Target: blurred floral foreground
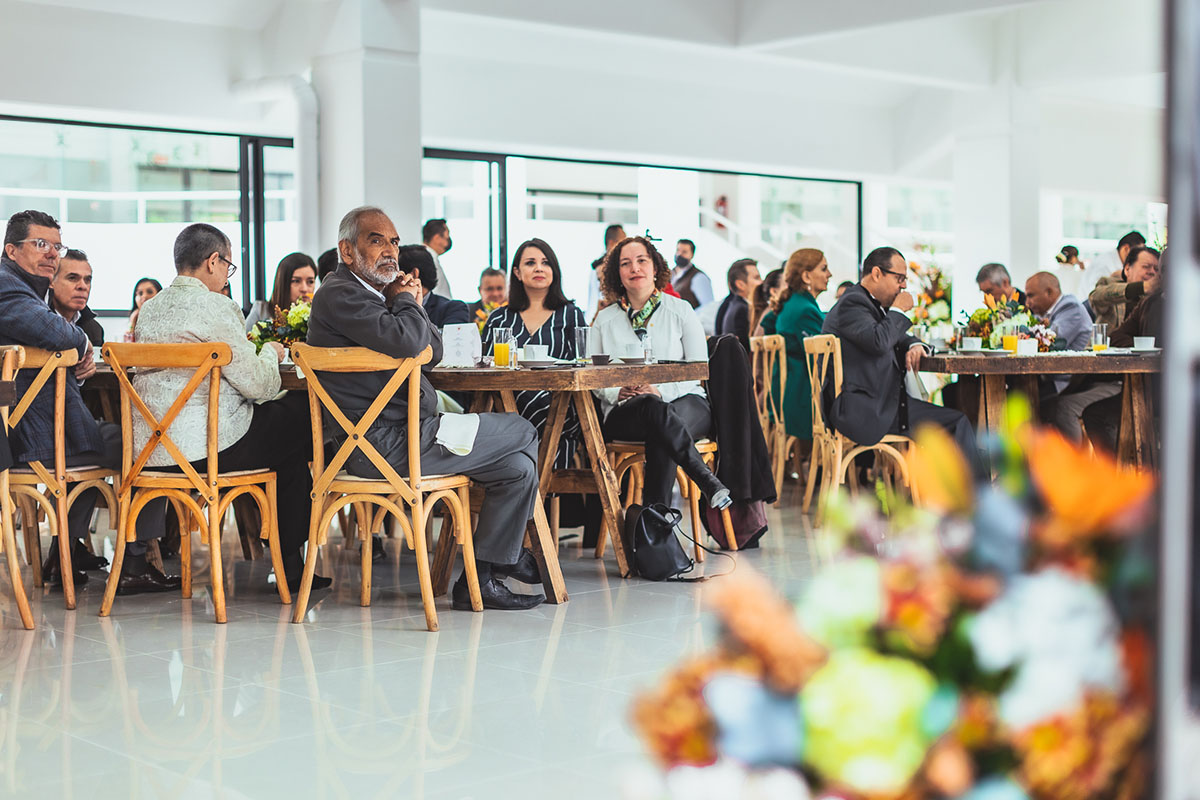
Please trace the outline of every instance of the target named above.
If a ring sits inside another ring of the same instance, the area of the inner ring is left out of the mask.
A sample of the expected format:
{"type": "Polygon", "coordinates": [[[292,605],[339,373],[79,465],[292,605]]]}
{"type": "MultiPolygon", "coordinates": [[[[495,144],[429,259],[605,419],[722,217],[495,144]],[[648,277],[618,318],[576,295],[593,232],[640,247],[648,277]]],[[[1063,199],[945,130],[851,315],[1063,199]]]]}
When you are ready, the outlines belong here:
{"type": "Polygon", "coordinates": [[[838,557],[823,566],[794,606],[745,565],[705,590],[705,602],[721,623],[720,643],[713,651],[678,666],[655,690],[636,701],[634,721],[649,750],[668,771],[654,786],[627,787],[627,796],[641,798],[963,798],[970,800],[1137,798],[1147,793],[1151,708],[1151,568],[1145,535],[1152,512],[1154,479],[1030,425],[1028,404],[1013,396],[1002,432],[988,443],[1000,477],[993,486],[972,486],[964,459],[941,429],[922,429],[910,461],[923,498],[920,510],[886,496],[832,502],[826,527],[836,533],[838,557]]]}

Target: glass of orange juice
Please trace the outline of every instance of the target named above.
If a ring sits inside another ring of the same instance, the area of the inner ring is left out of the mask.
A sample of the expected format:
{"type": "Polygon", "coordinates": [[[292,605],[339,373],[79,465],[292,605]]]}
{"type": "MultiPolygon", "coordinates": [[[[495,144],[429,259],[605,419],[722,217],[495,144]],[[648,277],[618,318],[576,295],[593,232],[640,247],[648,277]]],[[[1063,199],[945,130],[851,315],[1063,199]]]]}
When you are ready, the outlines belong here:
{"type": "Polygon", "coordinates": [[[495,367],[506,368],[510,367],[511,356],[513,348],[513,335],[511,329],[503,328],[499,328],[494,331],[493,336],[493,363],[495,367]]]}
{"type": "Polygon", "coordinates": [[[1094,352],[1107,351],[1109,340],[1107,332],[1108,323],[1095,323],[1092,329],[1092,348],[1094,352]]]}

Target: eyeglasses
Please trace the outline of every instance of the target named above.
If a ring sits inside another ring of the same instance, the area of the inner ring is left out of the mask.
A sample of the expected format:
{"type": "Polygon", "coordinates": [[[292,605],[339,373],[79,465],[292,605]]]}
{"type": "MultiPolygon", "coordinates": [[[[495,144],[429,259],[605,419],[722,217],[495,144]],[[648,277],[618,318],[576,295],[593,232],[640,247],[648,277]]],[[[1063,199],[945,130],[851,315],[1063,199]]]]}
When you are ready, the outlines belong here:
{"type": "Polygon", "coordinates": [[[234,264],[231,260],[223,256],[218,253],[218,257],[229,265],[227,272],[227,279],[231,279],[238,269],[238,265],[234,264]]]}
{"type": "Polygon", "coordinates": [[[61,243],[55,243],[39,238],[20,240],[15,244],[22,244],[28,242],[34,243],[36,249],[40,252],[47,253],[53,250],[61,257],[69,248],[61,243]]]}
{"type": "Polygon", "coordinates": [[[887,274],[897,277],[902,285],[906,284],[908,278],[907,273],[897,272],[889,270],[882,270],[887,274]]]}

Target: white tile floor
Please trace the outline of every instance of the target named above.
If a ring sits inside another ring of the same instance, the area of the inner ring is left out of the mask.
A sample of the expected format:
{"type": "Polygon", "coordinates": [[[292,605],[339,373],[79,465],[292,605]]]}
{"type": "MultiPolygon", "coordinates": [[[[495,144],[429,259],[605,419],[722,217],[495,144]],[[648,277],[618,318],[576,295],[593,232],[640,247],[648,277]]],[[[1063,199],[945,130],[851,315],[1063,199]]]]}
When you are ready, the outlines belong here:
{"type": "MultiPolygon", "coordinates": [[[[110,619],[95,616],[102,591],[98,573],[80,594],[78,611],[64,611],[60,592],[34,597],[36,632],[21,631],[5,575],[0,581],[0,797],[461,798],[614,798],[623,775],[648,763],[629,723],[633,695],[681,657],[711,644],[712,630],[700,607],[701,586],[618,579],[611,555],[602,563],[565,542],[561,556],[570,602],[522,613],[452,611],[445,597],[438,600],[440,632],[426,633],[411,554],[389,541],[389,561],[374,570],[372,606],[358,606],[358,555],[330,547],[320,570],[335,577],[335,589],[317,596],[305,625],[293,625],[267,580],[266,562],[244,562],[232,536],[227,541],[229,622],[215,626],[202,572],[192,601],[166,595],[119,598],[110,619]]],[[[812,559],[793,493],[786,508],[769,512],[771,529],[761,549],[740,555],[793,595],[811,573],[812,559]]],[[[709,557],[710,572],[730,569],[729,560],[709,557]]],[[[197,549],[198,569],[207,556],[197,549]]]]}

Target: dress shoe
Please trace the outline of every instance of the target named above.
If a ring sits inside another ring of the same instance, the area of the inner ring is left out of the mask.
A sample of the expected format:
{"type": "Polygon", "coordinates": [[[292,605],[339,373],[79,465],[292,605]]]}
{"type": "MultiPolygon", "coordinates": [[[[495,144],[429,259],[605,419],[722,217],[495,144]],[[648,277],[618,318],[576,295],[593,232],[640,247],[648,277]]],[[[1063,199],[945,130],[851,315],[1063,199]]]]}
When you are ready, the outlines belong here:
{"type": "MultiPolygon", "coordinates": [[[[60,587],[62,583],[61,576],[61,565],[57,539],[54,539],[42,566],[42,575],[44,584],[54,587],[60,587]]],[[[86,584],[88,580],[88,574],[80,568],[77,562],[73,558],[72,567],[74,575],[74,586],[78,587],[86,584]]]]}
{"type": "Polygon", "coordinates": [[[105,569],[109,564],[108,558],[91,553],[81,540],[75,540],[72,545],[72,559],[73,567],[79,570],[90,571],[105,569]]]}
{"type": "Polygon", "coordinates": [[[530,549],[525,548],[521,551],[518,561],[512,565],[501,565],[493,564],[492,569],[493,574],[502,578],[509,577],[526,584],[535,585],[541,585],[542,579],[538,564],[535,557],[530,549]]]}
{"type": "Polygon", "coordinates": [[[127,555],[118,583],[117,595],[125,595],[166,592],[181,589],[181,578],[176,575],[167,576],[153,565],[148,562],[144,556],[136,557],[127,555]]]}
{"type": "MultiPolygon", "coordinates": [[[[490,579],[480,585],[480,590],[484,608],[500,610],[528,610],[544,602],[544,595],[526,595],[514,593],[494,574],[490,579]]],[[[464,576],[454,585],[452,593],[452,608],[456,610],[472,610],[468,587],[464,576]]]]}
{"type": "Polygon", "coordinates": [[[380,563],[387,560],[387,554],[383,539],[380,535],[374,534],[372,537],[372,563],[380,563]]]}
{"type": "MultiPolygon", "coordinates": [[[[332,583],[331,578],[318,575],[314,573],[312,583],[311,590],[314,591],[325,589],[330,587],[332,583]]],[[[293,578],[290,574],[287,578],[288,588],[293,593],[299,592],[302,578],[302,574],[298,571],[293,578]]]]}
{"type": "Polygon", "coordinates": [[[733,502],[728,489],[713,473],[709,472],[696,481],[704,497],[708,499],[709,507],[716,509],[724,509],[729,507],[733,502]]]}

